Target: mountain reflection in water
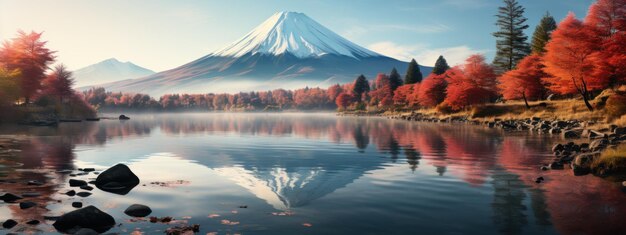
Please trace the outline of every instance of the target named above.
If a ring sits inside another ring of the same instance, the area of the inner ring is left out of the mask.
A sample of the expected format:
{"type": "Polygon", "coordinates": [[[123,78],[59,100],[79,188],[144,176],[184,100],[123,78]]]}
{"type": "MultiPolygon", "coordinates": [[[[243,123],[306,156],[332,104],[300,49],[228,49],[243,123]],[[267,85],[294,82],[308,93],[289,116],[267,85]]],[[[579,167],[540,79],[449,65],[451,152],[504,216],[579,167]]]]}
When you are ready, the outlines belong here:
{"type": "MultiPolygon", "coordinates": [[[[42,127],[0,126],[0,135],[17,135],[23,138],[23,151],[13,157],[0,156],[0,192],[18,193],[35,192],[42,195],[31,200],[43,206],[30,210],[20,210],[18,204],[0,204],[0,219],[13,218],[21,222],[73,210],[63,201],[69,176],[55,171],[80,167],[106,168],[120,162],[128,163],[147,186],[139,186],[124,197],[95,190],[93,196],[79,200],[103,208],[117,218],[127,218],[121,213],[127,204],[139,201],[151,206],[159,216],[193,216],[215,230],[276,234],[312,231],[316,233],[405,233],[418,230],[425,233],[537,234],[625,234],[626,227],[621,221],[626,215],[626,199],[618,184],[590,176],[574,177],[569,170],[541,172],[537,168],[551,159],[549,148],[556,139],[523,133],[507,134],[495,129],[462,125],[415,123],[377,118],[337,117],[331,114],[175,114],[135,115],[130,121],[104,120],[99,122],[63,123],[57,128],[42,127]],[[243,204],[251,207],[231,216],[242,221],[241,227],[228,227],[205,217],[210,210],[225,214],[243,204]],[[294,211],[299,222],[288,220],[268,221],[267,215],[275,211],[294,211]],[[36,179],[47,184],[33,187],[19,182],[36,179]],[[540,175],[547,177],[545,183],[537,184],[533,180],[540,175]],[[312,228],[302,228],[302,221],[314,223],[312,228]],[[149,182],[161,182],[164,187],[153,187],[149,182]]],[[[49,231],[49,225],[44,224],[37,227],[27,227],[25,231],[49,231]]],[[[142,225],[123,225],[132,228],[142,225]]]]}

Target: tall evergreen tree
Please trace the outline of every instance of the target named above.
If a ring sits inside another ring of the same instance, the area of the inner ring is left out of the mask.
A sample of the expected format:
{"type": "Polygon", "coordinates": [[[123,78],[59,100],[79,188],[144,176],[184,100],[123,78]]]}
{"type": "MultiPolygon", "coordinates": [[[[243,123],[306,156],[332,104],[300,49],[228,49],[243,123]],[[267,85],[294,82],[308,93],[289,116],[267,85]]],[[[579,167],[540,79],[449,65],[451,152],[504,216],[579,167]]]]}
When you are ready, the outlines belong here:
{"type": "Polygon", "coordinates": [[[394,91],[400,86],[404,83],[403,82],[400,75],[397,71],[395,67],[394,67],[391,72],[389,76],[390,84],[389,82],[391,90],[394,91]]]}
{"type": "Polygon", "coordinates": [[[516,66],[517,62],[530,53],[530,48],[527,41],[528,37],[522,32],[529,27],[526,23],[527,19],[523,16],[525,8],[518,3],[517,0],[504,0],[505,6],[499,7],[496,25],[499,26],[500,30],[492,34],[496,37],[496,55],[493,64],[499,72],[505,72],[511,70],[516,66]]]}
{"type": "Polygon", "coordinates": [[[416,59],[412,59],[409,64],[407,70],[405,77],[404,83],[407,84],[421,83],[423,77],[419,67],[419,64],[414,60],[416,59]]]}
{"type": "Polygon", "coordinates": [[[362,94],[370,91],[370,87],[368,82],[365,76],[361,74],[355,81],[353,87],[353,93],[355,94],[357,101],[359,101],[360,102],[362,98],[362,94]]]}
{"type": "Polygon", "coordinates": [[[555,19],[547,12],[541,20],[539,24],[537,25],[533,34],[531,45],[531,49],[533,53],[543,54],[545,51],[545,46],[550,39],[551,34],[557,27],[555,19]]]}
{"type": "Polygon", "coordinates": [[[438,58],[432,71],[433,74],[440,75],[446,72],[450,67],[447,62],[445,58],[441,55],[438,58]]]}

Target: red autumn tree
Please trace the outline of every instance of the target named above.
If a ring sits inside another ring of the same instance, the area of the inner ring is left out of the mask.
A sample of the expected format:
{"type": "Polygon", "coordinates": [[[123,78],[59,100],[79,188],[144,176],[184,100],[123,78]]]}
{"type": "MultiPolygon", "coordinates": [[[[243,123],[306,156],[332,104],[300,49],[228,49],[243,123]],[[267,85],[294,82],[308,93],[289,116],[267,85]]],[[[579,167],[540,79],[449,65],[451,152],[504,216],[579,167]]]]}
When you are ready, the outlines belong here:
{"type": "Polygon", "coordinates": [[[336,103],[336,105],[340,108],[345,110],[355,99],[355,96],[350,93],[344,92],[337,96],[336,103]]]}
{"type": "Polygon", "coordinates": [[[523,99],[527,108],[530,108],[527,100],[537,100],[542,98],[545,94],[545,88],[541,80],[549,76],[543,71],[544,65],[541,56],[537,54],[533,54],[526,57],[519,62],[516,69],[507,72],[499,78],[499,87],[504,99],[510,100],[523,99]]]}
{"type": "Polygon", "coordinates": [[[70,97],[74,92],[72,88],[74,81],[72,77],[72,73],[62,64],[55,67],[51,74],[46,77],[43,82],[44,86],[44,92],[51,95],[55,96],[59,98],[59,102],[63,102],[63,98],[70,97]]]}
{"type": "Polygon", "coordinates": [[[337,84],[330,86],[327,91],[327,94],[330,101],[335,101],[336,99],[343,91],[342,87],[338,84],[337,84]]]}
{"type": "Polygon", "coordinates": [[[594,76],[606,79],[610,85],[618,85],[626,82],[626,46],[626,0],[599,0],[590,7],[586,18],[584,24],[592,30],[594,34],[600,37],[600,41],[596,42],[601,45],[600,51],[596,54],[597,58],[595,68],[594,76]]]}
{"type": "Polygon", "coordinates": [[[545,71],[555,77],[544,79],[550,84],[549,88],[556,93],[565,94],[570,94],[577,93],[581,95],[587,108],[592,112],[593,108],[589,102],[591,91],[605,88],[608,83],[607,77],[594,76],[594,72],[599,46],[599,39],[596,34],[575,17],[571,12],[559,25],[557,29],[552,33],[552,38],[546,46],[546,53],[544,57],[545,71]]]}
{"type": "Polygon", "coordinates": [[[445,101],[454,109],[458,110],[469,106],[488,102],[497,96],[496,77],[493,67],[485,62],[484,56],[480,55],[473,55],[468,58],[463,66],[458,66],[446,72],[448,85],[446,92],[447,94],[445,101]]]}
{"type": "Polygon", "coordinates": [[[7,69],[11,71],[17,69],[20,73],[20,82],[21,92],[25,99],[25,103],[29,103],[31,97],[36,94],[41,87],[41,82],[45,77],[45,72],[48,68],[48,66],[55,60],[54,51],[49,50],[46,46],[47,41],[41,41],[41,33],[18,31],[18,36],[10,41],[5,41],[0,49],[0,63],[7,69]]]}
{"type": "Polygon", "coordinates": [[[408,106],[414,108],[420,106],[420,102],[418,97],[419,93],[419,91],[421,88],[421,83],[414,83],[412,88],[412,92],[409,94],[408,94],[406,98],[408,103],[408,106]]]}
{"type": "Polygon", "coordinates": [[[434,107],[443,102],[446,96],[447,82],[445,78],[446,77],[445,73],[440,75],[438,75],[433,73],[423,80],[417,93],[417,98],[421,106],[428,107],[434,107]]]}
{"type": "Polygon", "coordinates": [[[369,94],[373,102],[378,104],[382,106],[389,106],[393,104],[393,98],[394,92],[392,83],[390,81],[390,77],[385,74],[379,73],[375,81],[376,89],[370,92],[369,94]]]}
{"type": "Polygon", "coordinates": [[[413,92],[413,88],[414,88],[413,84],[406,84],[408,85],[403,85],[398,87],[394,92],[393,98],[393,102],[396,104],[403,105],[408,105],[408,99],[413,92]]]}

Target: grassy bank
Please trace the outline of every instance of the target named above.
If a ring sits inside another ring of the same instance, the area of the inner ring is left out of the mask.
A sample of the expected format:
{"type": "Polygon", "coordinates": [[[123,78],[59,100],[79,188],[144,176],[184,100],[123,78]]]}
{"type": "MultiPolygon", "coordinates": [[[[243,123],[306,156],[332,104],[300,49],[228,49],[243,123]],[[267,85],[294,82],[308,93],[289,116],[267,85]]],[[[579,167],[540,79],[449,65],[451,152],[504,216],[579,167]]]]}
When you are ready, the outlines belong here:
{"type": "Polygon", "coordinates": [[[602,152],[599,158],[596,159],[592,162],[591,167],[592,171],[598,174],[603,175],[611,175],[615,174],[626,175],[626,144],[622,144],[614,148],[609,148],[602,152]]]}

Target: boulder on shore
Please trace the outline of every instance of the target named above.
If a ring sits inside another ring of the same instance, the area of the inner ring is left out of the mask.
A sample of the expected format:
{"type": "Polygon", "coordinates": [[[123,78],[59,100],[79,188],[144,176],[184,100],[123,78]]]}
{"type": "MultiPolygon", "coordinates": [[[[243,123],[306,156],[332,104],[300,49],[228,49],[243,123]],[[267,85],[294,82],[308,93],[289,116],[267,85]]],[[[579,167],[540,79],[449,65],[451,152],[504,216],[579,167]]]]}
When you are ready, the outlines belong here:
{"type": "Polygon", "coordinates": [[[119,116],[119,120],[128,120],[131,119],[127,116],[123,114],[119,116]]]}
{"type": "Polygon", "coordinates": [[[139,178],[131,171],[129,167],[123,164],[118,164],[100,173],[96,179],[96,187],[104,191],[123,195],[127,194],[131,190],[140,183],[139,178]]]}
{"type": "Polygon", "coordinates": [[[145,217],[152,213],[152,210],[147,206],[139,204],[134,204],[130,206],[123,212],[126,214],[130,216],[137,217],[145,217]]]}
{"type": "Polygon", "coordinates": [[[68,233],[75,233],[81,229],[86,228],[91,229],[97,232],[102,233],[106,232],[116,224],[114,218],[110,215],[104,212],[93,206],[89,206],[84,208],[72,211],[61,216],[56,221],[53,225],[59,232],[68,233]]]}

